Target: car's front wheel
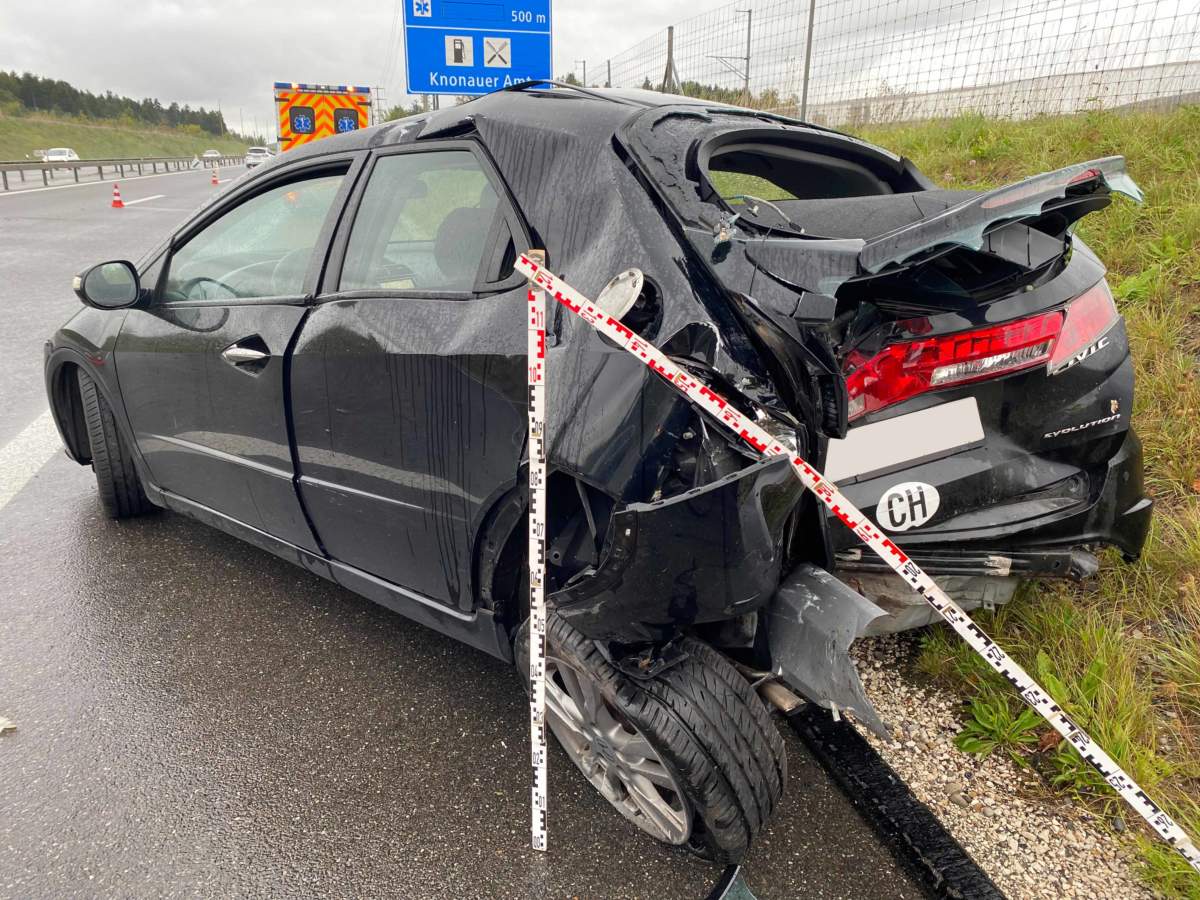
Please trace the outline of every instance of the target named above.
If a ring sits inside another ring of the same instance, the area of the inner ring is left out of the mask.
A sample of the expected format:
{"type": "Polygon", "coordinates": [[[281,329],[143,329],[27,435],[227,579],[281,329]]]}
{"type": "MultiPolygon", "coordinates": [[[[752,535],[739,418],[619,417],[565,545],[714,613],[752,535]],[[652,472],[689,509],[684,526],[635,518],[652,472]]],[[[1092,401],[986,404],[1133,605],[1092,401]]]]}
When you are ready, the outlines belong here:
{"type": "MultiPolygon", "coordinates": [[[[742,857],[780,799],[786,779],[786,750],[767,710],[752,687],[723,656],[701,641],[684,639],[687,658],[651,679],[632,678],[611,665],[592,643],[552,613],[548,625],[546,702],[548,725],[575,765],[620,814],[657,840],[685,847],[715,862],[735,862],[742,857]]],[[[518,637],[516,659],[526,678],[528,666],[528,625],[518,637]]]]}
{"type": "Polygon", "coordinates": [[[92,463],[102,505],[106,513],[113,518],[126,518],[143,514],[155,508],[147,498],[132,459],[131,451],[122,439],[111,409],[91,378],[82,371],[78,371],[78,381],[82,408],[89,438],[92,463]]]}

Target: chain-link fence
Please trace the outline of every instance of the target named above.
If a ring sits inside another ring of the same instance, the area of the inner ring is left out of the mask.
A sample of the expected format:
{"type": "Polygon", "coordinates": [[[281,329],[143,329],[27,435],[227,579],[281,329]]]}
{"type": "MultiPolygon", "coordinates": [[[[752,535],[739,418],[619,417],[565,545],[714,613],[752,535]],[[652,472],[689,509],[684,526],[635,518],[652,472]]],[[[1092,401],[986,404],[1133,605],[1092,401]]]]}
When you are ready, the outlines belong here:
{"type": "Polygon", "coordinates": [[[995,117],[1019,118],[1084,110],[1200,102],[1200,0],[742,0],[681,22],[608,59],[588,60],[586,79],[590,85],[652,88],[764,108],[832,126],[928,119],[973,112],[995,117]]]}

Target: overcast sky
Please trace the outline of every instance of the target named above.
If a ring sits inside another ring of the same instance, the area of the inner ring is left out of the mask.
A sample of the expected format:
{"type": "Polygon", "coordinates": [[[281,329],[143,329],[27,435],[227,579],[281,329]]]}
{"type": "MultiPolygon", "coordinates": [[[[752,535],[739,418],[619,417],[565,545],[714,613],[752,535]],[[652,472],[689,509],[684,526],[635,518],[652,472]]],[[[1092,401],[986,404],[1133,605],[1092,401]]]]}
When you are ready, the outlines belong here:
{"type": "MultiPolygon", "coordinates": [[[[384,86],[388,100],[400,99],[404,86],[402,47],[388,46],[396,0],[358,0],[348,3],[299,3],[288,0],[151,0],[132,4],[115,0],[58,0],[32,11],[27,5],[0,0],[0,68],[59,78],[94,92],[110,89],[119,94],[221,108],[230,127],[239,128],[239,109],[249,130],[254,115],[263,129],[273,113],[272,84],[276,81],[377,84],[393,51],[401,57],[384,86]]],[[[554,0],[554,70],[559,75],[573,68],[575,58],[599,58],[621,50],[654,31],[722,2],[715,0],[700,7],[686,0],[638,0],[636,21],[624,11],[631,7],[584,0],[554,0]]]]}
{"type": "MultiPolygon", "coordinates": [[[[297,4],[291,0],[153,0],[135,5],[115,0],[56,0],[32,14],[28,5],[0,0],[0,67],[64,79],[82,88],[221,109],[231,129],[274,135],[273,81],[382,85],[388,105],[405,101],[402,21],[395,0],[297,4]]],[[[1034,77],[1194,60],[1200,41],[1200,5],[1194,0],[824,0],[818,4],[810,98],[817,104],[899,91],[911,94],[1034,77]]],[[[653,35],[655,39],[630,57],[614,60],[614,80],[627,85],[661,77],[666,52],[661,35],[667,24],[685,23],[676,29],[676,67],[682,78],[739,87],[735,60],[744,46],[744,18],[734,10],[753,5],[753,88],[775,87],[783,95],[799,94],[807,1],[791,0],[643,0],[627,5],[584,0],[554,0],[554,74],[565,75],[586,55],[594,84],[604,60],[653,35]],[[719,8],[723,13],[695,18],[701,13],[719,8]]],[[[1151,83],[1142,94],[1152,97],[1157,89],[1151,83]]]]}

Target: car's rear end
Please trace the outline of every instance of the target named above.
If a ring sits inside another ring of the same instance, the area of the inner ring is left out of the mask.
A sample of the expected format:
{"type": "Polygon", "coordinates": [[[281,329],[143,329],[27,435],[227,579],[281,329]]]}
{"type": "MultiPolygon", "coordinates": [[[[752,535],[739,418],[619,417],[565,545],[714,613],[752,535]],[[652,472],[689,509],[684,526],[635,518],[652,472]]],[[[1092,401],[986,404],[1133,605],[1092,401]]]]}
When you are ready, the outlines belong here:
{"type": "MultiPolygon", "coordinates": [[[[1148,529],[1151,501],[1143,495],[1141,445],[1130,426],[1134,381],[1127,335],[1097,259],[1078,241],[1060,258],[1047,263],[1045,272],[1016,273],[984,303],[963,294],[961,309],[919,308],[919,275],[908,271],[892,277],[877,295],[879,285],[861,285],[858,313],[842,337],[840,357],[848,380],[850,428],[845,439],[831,442],[825,471],[859,507],[867,511],[931,574],[948,576],[948,584],[967,604],[1004,602],[1020,577],[1084,577],[1096,570],[1095,548],[1113,544],[1128,558],[1138,555],[1148,529]]],[[[830,531],[841,573],[894,616],[876,623],[874,629],[910,627],[928,620],[933,614],[842,528],[830,531]]]]}
{"type": "Polygon", "coordinates": [[[246,152],[244,159],[246,168],[253,168],[264,163],[269,161],[272,157],[270,151],[263,147],[249,147],[246,152]]]}
{"type": "MultiPolygon", "coordinates": [[[[968,607],[1006,601],[1021,577],[1085,577],[1097,568],[1096,548],[1115,545],[1127,558],[1138,555],[1148,529],[1151,501],[1143,494],[1141,447],[1131,427],[1133,371],[1125,329],[1096,256],[1070,233],[1080,217],[1108,206],[1113,191],[1140,197],[1118,157],[1084,163],[985,193],[939,190],[907,161],[847,136],[819,129],[695,109],[646,114],[652,121],[626,136],[680,217],[694,250],[729,291],[729,299],[761,346],[782,397],[809,387],[808,403],[787,403],[805,426],[828,437],[827,452],[814,460],[851,500],[968,607]],[[669,136],[683,145],[668,155],[658,143],[669,136]]],[[[862,627],[869,632],[915,627],[935,615],[848,531],[828,519],[824,563],[888,614],[862,627]]]]}

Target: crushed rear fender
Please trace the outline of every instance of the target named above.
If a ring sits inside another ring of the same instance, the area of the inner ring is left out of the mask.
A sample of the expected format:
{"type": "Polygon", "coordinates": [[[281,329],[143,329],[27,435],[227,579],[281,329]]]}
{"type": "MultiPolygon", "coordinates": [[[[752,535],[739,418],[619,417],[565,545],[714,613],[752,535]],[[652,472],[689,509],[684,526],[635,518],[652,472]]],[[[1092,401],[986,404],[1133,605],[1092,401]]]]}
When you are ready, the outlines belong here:
{"type": "Polygon", "coordinates": [[[771,599],[779,582],[788,520],[804,489],[784,457],[760,461],[703,486],[659,501],[629,503],[615,511],[609,524],[605,554],[596,568],[583,571],[548,599],[562,617],[589,638],[629,644],[662,641],[688,626],[733,618],[759,609],[771,599]]]}

